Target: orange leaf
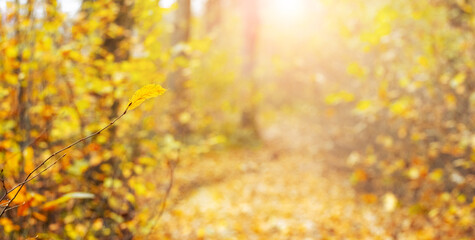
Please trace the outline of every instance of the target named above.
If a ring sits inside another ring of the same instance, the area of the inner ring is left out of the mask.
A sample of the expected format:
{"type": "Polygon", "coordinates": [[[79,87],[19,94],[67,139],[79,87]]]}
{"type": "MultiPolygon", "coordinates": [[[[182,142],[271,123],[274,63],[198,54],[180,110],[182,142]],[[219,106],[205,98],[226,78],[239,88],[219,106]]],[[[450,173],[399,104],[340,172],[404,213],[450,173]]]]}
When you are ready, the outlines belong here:
{"type": "Polygon", "coordinates": [[[37,212],[33,212],[32,215],[37,219],[43,222],[45,222],[47,219],[48,218],[44,215],[37,212]]]}
{"type": "Polygon", "coordinates": [[[24,150],[23,155],[24,153],[24,160],[25,164],[24,167],[24,171],[27,175],[28,174],[35,168],[34,161],[34,154],[33,149],[32,147],[28,147],[24,150]]]}
{"type": "Polygon", "coordinates": [[[23,203],[19,205],[17,212],[18,216],[26,216],[28,214],[28,210],[31,206],[32,203],[34,199],[32,198],[30,198],[30,199],[23,204],[23,203]]]}

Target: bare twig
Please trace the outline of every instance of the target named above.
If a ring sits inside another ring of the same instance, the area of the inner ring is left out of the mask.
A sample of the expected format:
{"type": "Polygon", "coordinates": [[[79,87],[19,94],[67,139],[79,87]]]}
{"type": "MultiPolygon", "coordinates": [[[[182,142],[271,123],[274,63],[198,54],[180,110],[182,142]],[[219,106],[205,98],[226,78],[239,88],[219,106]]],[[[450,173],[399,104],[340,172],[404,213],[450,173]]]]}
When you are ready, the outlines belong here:
{"type": "Polygon", "coordinates": [[[166,206],[167,200],[168,198],[172,188],[174,180],[174,172],[175,164],[169,161],[168,163],[169,171],[169,183],[166,190],[165,195],[162,200],[161,208],[159,213],[157,217],[157,221],[163,214],[166,206]]]}
{"type": "MultiPolygon", "coordinates": [[[[155,221],[159,221],[165,210],[167,201],[171,192],[174,182],[174,172],[177,165],[179,161],[180,151],[178,148],[177,153],[177,157],[175,161],[172,161],[168,160],[167,163],[169,170],[169,182],[164,196],[161,202],[161,206],[160,211],[157,216],[155,221]]],[[[152,229],[152,233],[154,230],[158,225],[156,222],[153,228],[152,229]]]]}
{"type": "Polygon", "coordinates": [[[5,206],[0,214],[0,217],[2,217],[13,201],[16,198],[23,187],[28,181],[33,173],[34,173],[41,167],[49,160],[59,154],[86,140],[94,137],[98,135],[103,131],[110,127],[111,126],[118,120],[124,116],[132,103],[130,102],[123,113],[112,121],[109,124],[98,131],[86,137],[82,138],[63,148],[57,151],[44,160],[29,173],[25,179],[20,185],[14,196],[9,200],[6,206],[5,206]]]}
{"type": "MultiPolygon", "coordinates": [[[[14,187],[7,191],[6,194],[8,194],[12,192],[17,188],[21,186],[23,184],[25,184],[31,181],[50,168],[54,165],[60,160],[66,156],[68,154],[64,154],[61,156],[54,162],[50,165],[45,168],[40,172],[38,173],[34,176],[28,179],[28,180],[18,184],[14,187]]],[[[4,198],[4,196],[0,201],[1,202],[4,198]]]]}
{"type": "Polygon", "coordinates": [[[21,203],[23,204],[19,204],[12,206],[5,210],[5,212],[9,211],[16,208],[26,204],[26,202],[21,203]]]}
{"type": "Polygon", "coordinates": [[[0,180],[2,183],[2,187],[5,193],[4,194],[0,200],[0,202],[3,201],[3,200],[6,196],[8,193],[8,191],[6,187],[4,178],[3,169],[0,172],[0,180]]]}

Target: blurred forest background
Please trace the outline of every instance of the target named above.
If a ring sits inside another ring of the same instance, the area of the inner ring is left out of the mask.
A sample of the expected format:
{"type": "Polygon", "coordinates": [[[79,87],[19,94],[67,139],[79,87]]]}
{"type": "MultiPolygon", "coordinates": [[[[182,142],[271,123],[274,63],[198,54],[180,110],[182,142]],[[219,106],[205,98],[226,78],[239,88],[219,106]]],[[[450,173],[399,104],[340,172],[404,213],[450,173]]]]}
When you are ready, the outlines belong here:
{"type": "Polygon", "coordinates": [[[143,0],[0,0],[0,142],[1,196],[0,239],[475,239],[475,2],[468,0],[143,0]],[[38,170],[41,174],[21,188],[12,189],[53,153],[103,128],[123,112],[135,91],[148,84],[159,84],[167,89],[166,93],[129,112],[108,129],[54,157],[38,170]]]}

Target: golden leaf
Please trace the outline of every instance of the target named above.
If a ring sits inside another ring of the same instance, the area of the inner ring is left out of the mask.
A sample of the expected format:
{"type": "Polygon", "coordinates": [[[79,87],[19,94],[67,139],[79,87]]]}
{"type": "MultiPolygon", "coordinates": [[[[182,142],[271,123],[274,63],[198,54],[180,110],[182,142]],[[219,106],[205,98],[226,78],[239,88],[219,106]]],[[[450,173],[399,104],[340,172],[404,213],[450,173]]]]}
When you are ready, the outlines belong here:
{"type": "Polygon", "coordinates": [[[398,200],[396,196],[392,193],[386,193],[383,197],[383,202],[385,211],[389,212],[393,212],[396,208],[398,204],[398,200]]]}
{"type": "Polygon", "coordinates": [[[34,156],[33,149],[32,147],[28,147],[24,150],[23,154],[24,158],[24,172],[27,174],[31,172],[35,168],[34,161],[34,156]]]}
{"type": "Polygon", "coordinates": [[[94,198],[94,194],[89,193],[85,192],[73,192],[64,195],[59,198],[46,203],[41,207],[41,209],[47,211],[55,209],[55,208],[61,204],[65,203],[70,200],[73,199],[92,199],[94,198]]]}
{"type": "Polygon", "coordinates": [[[135,92],[132,98],[131,98],[129,102],[130,106],[129,105],[129,110],[135,109],[137,107],[146,100],[152,98],[156,97],[163,94],[166,90],[164,88],[157,84],[148,84],[135,92]]]}
{"type": "Polygon", "coordinates": [[[37,212],[33,212],[32,214],[34,217],[42,222],[46,222],[47,220],[47,216],[44,215],[37,212]]]}

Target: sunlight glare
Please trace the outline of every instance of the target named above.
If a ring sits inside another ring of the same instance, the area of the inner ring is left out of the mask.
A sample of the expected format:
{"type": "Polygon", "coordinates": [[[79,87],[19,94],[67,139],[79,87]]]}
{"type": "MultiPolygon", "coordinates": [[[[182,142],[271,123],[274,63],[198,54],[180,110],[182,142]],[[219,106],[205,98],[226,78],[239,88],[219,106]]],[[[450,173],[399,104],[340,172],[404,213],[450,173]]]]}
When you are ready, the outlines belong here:
{"type": "Polygon", "coordinates": [[[270,2],[269,6],[271,11],[271,12],[276,15],[274,16],[284,21],[294,21],[298,19],[304,14],[305,10],[305,5],[302,0],[275,0],[270,2]]]}

